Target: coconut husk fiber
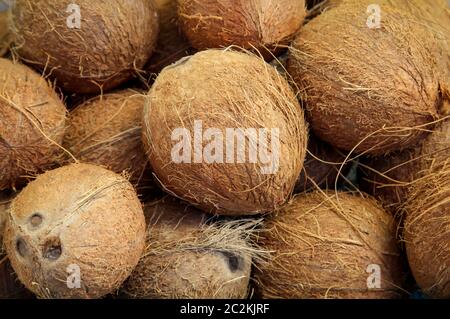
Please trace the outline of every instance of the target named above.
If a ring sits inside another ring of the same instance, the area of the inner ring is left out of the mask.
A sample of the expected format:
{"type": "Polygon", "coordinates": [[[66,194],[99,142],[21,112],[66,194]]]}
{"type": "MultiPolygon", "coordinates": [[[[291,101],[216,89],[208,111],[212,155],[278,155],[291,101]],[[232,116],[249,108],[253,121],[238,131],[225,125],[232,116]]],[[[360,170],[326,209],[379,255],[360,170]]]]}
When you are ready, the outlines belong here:
{"type": "Polygon", "coordinates": [[[6,11],[1,11],[2,7],[2,1],[0,1],[0,57],[4,56],[9,50],[10,45],[12,40],[9,28],[8,17],[8,12],[6,11]]]}

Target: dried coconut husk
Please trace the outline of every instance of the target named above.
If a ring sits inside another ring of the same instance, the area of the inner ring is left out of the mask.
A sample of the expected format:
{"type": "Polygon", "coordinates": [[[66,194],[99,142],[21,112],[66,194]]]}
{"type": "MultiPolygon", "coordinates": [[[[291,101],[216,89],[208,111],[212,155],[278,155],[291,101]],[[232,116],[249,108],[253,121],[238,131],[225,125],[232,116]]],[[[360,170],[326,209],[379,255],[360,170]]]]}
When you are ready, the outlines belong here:
{"type": "Polygon", "coordinates": [[[42,71],[45,75],[57,80],[56,84],[68,91],[87,94],[104,92],[118,86],[128,80],[141,71],[151,55],[157,39],[158,31],[158,21],[157,12],[152,1],[144,0],[133,0],[127,1],[115,0],[103,1],[77,0],[75,4],[80,8],[81,19],[80,28],[69,27],[68,21],[77,14],[71,11],[67,12],[69,3],[64,0],[42,0],[38,1],[16,0],[12,12],[12,28],[15,43],[13,49],[14,53],[22,59],[42,71]]]}
{"type": "Polygon", "coordinates": [[[144,140],[153,171],[164,189],[170,193],[187,201],[210,213],[229,215],[251,215],[272,211],[283,205],[290,197],[297,179],[300,174],[306,151],[307,135],[307,127],[300,104],[285,78],[271,66],[255,55],[228,50],[208,50],[196,54],[164,69],[157,78],[149,93],[149,98],[144,110],[144,140]],[[263,142],[254,139],[249,143],[246,137],[246,160],[242,164],[236,160],[237,145],[234,145],[234,158],[231,164],[226,161],[226,149],[223,153],[223,162],[207,163],[203,156],[201,163],[195,163],[192,155],[190,163],[174,163],[172,156],[172,149],[176,143],[172,138],[173,130],[182,128],[190,132],[192,142],[194,138],[195,121],[202,121],[203,132],[209,128],[218,129],[226,141],[226,129],[265,129],[267,137],[263,142]],[[265,174],[262,168],[267,167],[260,159],[251,164],[248,158],[249,149],[255,152],[264,148],[271,150],[272,144],[271,132],[275,129],[279,129],[280,150],[272,154],[279,159],[279,168],[265,174]]]}
{"type": "Polygon", "coordinates": [[[131,273],[141,257],[145,243],[145,221],[143,211],[133,186],[122,176],[100,167],[88,164],[74,164],[43,173],[26,186],[11,204],[4,234],[4,243],[8,257],[21,282],[30,290],[40,298],[98,298],[115,291],[131,273]],[[80,281],[80,287],[69,286],[68,282],[74,284],[78,273],[80,281]]]}
{"type": "Polygon", "coordinates": [[[426,136],[426,125],[438,118],[441,109],[450,96],[446,79],[440,70],[446,67],[443,56],[448,53],[433,31],[415,15],[394,5],[388,0],[383,0],[377,3],[381,9],[381,28],[369,28],[367,22],[369,15],[367,10],[372,1],[368,0],[347,0],[332,9],[327,10],[304,26],[300,31],[292,46],[288,63],[288,70],[296,81],[307,107],[309,120],[313,131],[321,139],[344,150],[368,153],[372,155],[379,155],[412,146],[426,136]]]}
{"type": "Polygon", "coordinates": [[[292,201],[275,215],[269,217],[266,221],[263,233],[259,242],[262,248],[272,252],[271,261],[257,268],[256,279],[263,298],[394,298],[400,296],[402,280],[402,265],[395,235],[396,225],[391,215],[383,210],[379,204],[371,198],[354,194],[317,191],[296,196],[292,201]],[[381,272],[381,288],[368,289],[368,279],[371,274],[366,272],[369,265],[379,265],[381,272]]]}
{"type": "Polygon", "coordinates": [[[103,166],[117,173],[127,172],[132,183],[136,185],[143,179],[144,173],[148,168],[148,160],[141,141],[142,131],[142,118],[145,96],[140,92],[130,89],[104,95],[91,99],[75,108],[70,112],[68,124],[63,144],[78,161],[103,166]]]}
{"type": "MultiPolygon", "coordinates": [[[[9,50],[12,38],[10,33],[8,19],[8,13],[9,12],[5,11],[4,12],[0,12],[0,57],[4,56],[9,50]]],[[[1,1],[0,4],[1,6],[1,1]]]]}
{"type": "Polygon", "coordinates": [[[249,220],[233,221],[209,221],[206,215],[175,200],[167,198],[146,205],[145,212],[148,226],[147,231],[147,243],[146,250],[138,265],[122,289],[125,294],[134,298],[162,298],[209,299],[216,298],[225,299],[246,298],[248,294],[252,259],[260,257],[260,251],[254,247],[252,242],[258,222],[249,220]]]}
{"type": "Polygon", "coordinates": [[[436,298],[450,298],[450,228],[450,161],[448,157],[440,170],[433,171],[411,185],[408,200],[404,210],[406,217],[404,228],[404,239],[410,267],[418,284],[427,295],[436,298]]]}
{"type": "Polygon", "coordinates": [[[66,108],[51,86],[38,74],[31,69],[25,66],[6,59],[0,58],[0,173],[0,190],[18,187],[29,177],[52,167],[62,152],[61,145],[65,128],[66,108]]]}

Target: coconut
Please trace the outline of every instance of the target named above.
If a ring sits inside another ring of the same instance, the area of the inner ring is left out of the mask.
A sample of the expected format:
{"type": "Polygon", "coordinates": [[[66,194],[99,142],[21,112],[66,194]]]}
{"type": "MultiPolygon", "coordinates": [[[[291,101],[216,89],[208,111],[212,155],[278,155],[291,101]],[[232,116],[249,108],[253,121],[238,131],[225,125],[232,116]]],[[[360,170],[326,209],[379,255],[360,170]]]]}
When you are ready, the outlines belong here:
{"type": "Polygon", "coordinates": [[[273,252],[271,261],[257,268],[256,278],[263,298],[391,298],[399,296],[399,287],[402,281],[402,265],[395,237],[396,226],[391,215],[384,211],[377,202],[370,198],[351,194],[318,191],[297,196],[283,209],[268,219],[265,226],[266,231],[261,237],[260,244],[262,248],[273,252]]]}
{"type": "Polygon", "coordinates": [[[0,0],[0,57],[5,55],[9,50],[9,47],[11,43],[11,38],[8,21],[8,16],[7,11],[2,11],[7,8],[0,0]]]}
{"type": "Polygon", "coordinates": [[[57,95],[44,79],[32,70],[23,65],[15,63],[9,60],[0,58],[0,173],[0,190],[8,188],[14,188],[20,184],[25,177],[35,174],[51,167],[60,153],[62,140],[64,135],[66,110],[64,105],[57,95]]]}
{"type": "Polygon", "coordinates": [[[145,97],[139,92],[129,89],[108,94],[94,98],[78,106],[70,112],[69,121],[64,140],[64,145],[79,161],[103,166],[117,173],[128,172],[131,181],[136,184],[142,179],[143,174],[147,167],[148,160],[143,148],[141,140],[142,132],[142,115],[145,97]]]}
{"type": "Polygon", "coordinates": [[[251,215],[274,210],[286,202],[300,173],[306,152],[307,132],[302,110],[296,97],[285,78],[263,60],[249,54],[227,50],[206,50],[162,70],[150,91],[148,101],[144,109],[144,142],[147,148],[152,168],[162,186],[169,192],[211,213],[234,215],[251,215]]]}
{"type": "Polygon", "coordinates": [[[409,264],[415,279],[424,292],[434,298],[450,298],[450,247],[449,243],[450,225],[450,163],[447,157],[446,163],[440,170],[432,172],[413,184],[410,189],[410,196],[405,208],[406,218],[405,222],[404,237],[409,264]]]}
{"type": "Polygon", "coordinates": [[[4,236],[4,244],[11,263],[21,282],[40,298],[98,298],[116,290],[131,273],[138,262],[144,248],[145,240],[145,221],[142,208],[132,185],[122,176],[100,167],[88,164],[74,164],[49,171],[39,176],[25,188],[12,202],[4,236]]]}
{"type": "Polygon", "coordinates": [[[395,6],[388,0],[379,1],[377,5],[381,12],[380,28],[377,28],[377,14],[370,20],[372,0],[346,0],[334,8],[324,12],[302,28],[293,44],[288,61],[288,69],[301,90],[302,97],[306,104],[311,128],[318,137],[336,147],[349,151],[363,152],[373,155],[380,155],[414,145],[427,135],[423,127],[438,118],[445,100],[450,99],[447,80],[440,70],[446,67],[443,56],[448,54],[444,46],[440,45],[436,34],[416,16],[395,6]]]}
{"type": "Polygon", "coordinates": [[[95,93],[111,89],[130,79],[136,71],[141,70],[151,55],[157,38],[158,30],[158,19],[156,10],[152,1],[144,0],[135,0],[124,2],[119,0],[103,1],[78,0],[73,5],[63,0],[45,0],[32,2],[25,0],[17,0],[13,10],[13,30],[15,41],[14,52],[28,63],[32,64],[47,75],[57,79],[57,85],[71,92],[86,93],[95,93]]]}
{"type": "Polygon", "coordinates": [[[249,290],[249,283],[252,261],[252,257],[257,251],[249,241],[255,222],[235,221],[208,221],[208,217],[193,208],[167,198],[148,204],[145,209],[146,218],[148,223],[146,251],[132,274],[122,289],[126,295],[136,298],[158,298],[210,299],[214,298],[225,299],[246,298],[249,290]]]}
{"type": "Polygon", "coordinates": [[[178,10],[181,28],[193,47],[201,50],[224,47],[235,45],[248,49],[254,49],[260,51],[269,61],[274,57],[269,51],[275,52],[281,47],[288,44],[293,36],[301,26],[306,14],[305,0],[253,1],[244,0],[234,1],[204,0],[179,0],[178,10]]]}

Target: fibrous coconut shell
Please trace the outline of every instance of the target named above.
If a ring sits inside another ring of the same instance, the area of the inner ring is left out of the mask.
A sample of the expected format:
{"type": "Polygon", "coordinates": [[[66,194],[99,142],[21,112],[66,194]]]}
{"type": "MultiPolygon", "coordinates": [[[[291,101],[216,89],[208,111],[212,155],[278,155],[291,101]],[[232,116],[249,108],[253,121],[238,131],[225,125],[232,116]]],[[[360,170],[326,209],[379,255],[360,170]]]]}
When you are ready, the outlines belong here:
{"type": "Polygon", "coordinates": [[[0,0],[0,57],[4,56],[9,50],[12,38],[10,32],[8,20],[8,12],[6,11],[2,11],[2,9],[6,9],[6,5],[4,8],[4,4],[0,0]]]}

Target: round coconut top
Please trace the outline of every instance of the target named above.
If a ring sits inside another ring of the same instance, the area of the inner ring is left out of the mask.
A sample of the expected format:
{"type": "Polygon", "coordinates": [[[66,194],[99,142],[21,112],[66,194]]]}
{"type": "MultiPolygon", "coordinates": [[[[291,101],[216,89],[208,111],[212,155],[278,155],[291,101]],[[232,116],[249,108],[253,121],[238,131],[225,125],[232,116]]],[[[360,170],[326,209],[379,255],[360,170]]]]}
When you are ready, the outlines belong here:
{"type": "Polygon", "coordinates": [[[209,221],[206,215],[191,207],[186,206],[172,199],[166,199],[146,205],[145,212],[148,226],[147,231],[147,247],[143,257],[123,288],[124,293],[130,296],[140,298],[187,298],[191,299],[206,298],[247,298],[252,259],[259,252],[252,245],[250,241],[257,223],[256,221],[209,221]]]}
{"type": "Polygon", "coordinates": [[[95,93],[108,90],[121,84],[143,67],[151,55],[158,35],[158,21],[157,12],[152,1],[144,0],[133,0],[124,2],[119,0],[101,1],[79,0],[72,4],[64,0],[44,0],[37,2],[32,2],[25,0],[17,0],[13,10],[13,31],[15,39],[14,52],[26,61],[43,70],[49,75],[57,79],[57,85],[71,92],[86,93],[95,93]]]}
{"type": "Polygon", "coordinates": [[[450,224],[450,162],[447,157],[446,162],[439,171],[434,171],[412,184],[410,188],[410,196],[405,206],[406,219],[404,226],[404,239],[410,267],[416,281],[425,293],[432,297],[439,298],[450,298],[450,248],[449,244],[450,224]]]}
{"type": "Polygon", "coordinates": [[[396,243],[395,232],[396,226],[391,215],[384,211],[379,204],[372,199],[353,194],[316,191],[296,196],[287,206],[267,220],[265,226],[266,231],[261,237],[260,243],[263,249],[273,252],[271,261],[259,268],[256,276],[263,298],[390,298],[399,296],[398,288],[401,283],[401,266],[400,253],[396,243]],[[371,272],[377,268],[382,277],[378,287],[376,279],[373,286],[368,285],[369,277],[368,268],[371,272]]]}
{"type": "Polygon", "coordinates": [[[346,0],[335,8],[327,10],[304,26],[300,31],[291,48],[288,69],[301,90],[302,97],[307,105],[309,121],[312,129],[318,137],[339,148],[378,155],[413,146],[426,135],[425,125],[438,117],[445,100],[449,98],[446,78],[440,70],[446,67],[444,56],[447,52],[438,35],[407,10],[395,6],[388,0],[380,1],[374,8],[371,0],[346,0]],[[369,19],[368,9],[381,10],[381,21],[378,29],[376,14],[373,21],[369,19]]]}
{"type": "Polygon", "coordinates": [[[61,145],[65,128],[66,108],[57,95],[44,78],[26,66],[4,59],[0,58],[0,159],[0,189],[13,188],[18,184],[20,178],[31,176],[52,166],[61,150],[61,145]]]}
{"type": "Polygon", "coordinates": [[[274,50],[277,45],[286,45],[301,26],[306,14],[305,0],[288,0],[268,1],[246,0],[229,1],[209,0],[178,0],[178,9],[181,28],[193,46],[200,50],[225,47],[234,45],[249,49],[259,50],[269,58],[274,58],[264,49],[274,50]]]}
{"type": "Polygon", "coordinates": [[[133,183],[137,183],[142,177],[147,166],[148,160],[143,148],[141,140],[142,132],[142,118],[145,96],[134,90],[129,89],[100,96],[81,104],[70,112],[69,121],[64,140],[64,145],[78,161],[104,166],[117,173],[128,172],[133,183]]]}
{"type": "Polygon", "coordinates": [[[141,257],[145,242],[145,221],[142,207],[132,185],[122,176],[100,167],[88,164],[74,164],[49,171],[40,175],[24,189],[12,202],[4,236],[4,244],[12,265],[20,280],[24,285],[39,297],[62,298],[97,298],[115,291],[131,273],[141,257]]]}
{"type": "Polygon", "coordinates": [[[144,111],[144,140],[153,169],[162,186],[169,192],[209,212],[221,214],[237,215],[254,214],[273,210],[286,202],[300,173],[306,152],[307,132],[302,110],[296,97],[285,78],[272,67],[256,56],[229,50],[208,50],[183,59],[162,71],[149,92],[149,98],[144,111]],[[206,137],[200,146],[203,133],[206,137]]]}

